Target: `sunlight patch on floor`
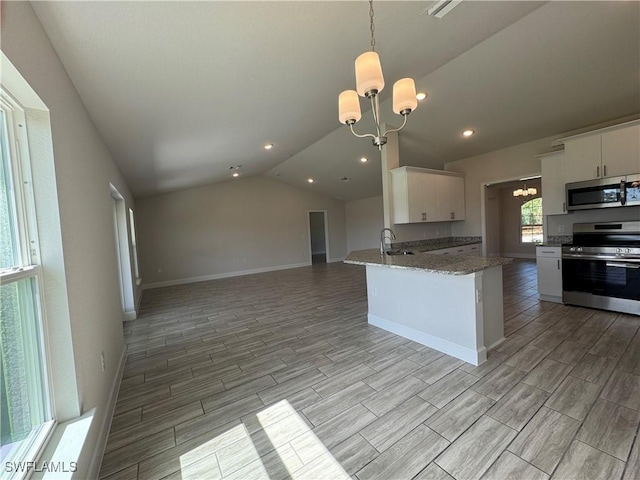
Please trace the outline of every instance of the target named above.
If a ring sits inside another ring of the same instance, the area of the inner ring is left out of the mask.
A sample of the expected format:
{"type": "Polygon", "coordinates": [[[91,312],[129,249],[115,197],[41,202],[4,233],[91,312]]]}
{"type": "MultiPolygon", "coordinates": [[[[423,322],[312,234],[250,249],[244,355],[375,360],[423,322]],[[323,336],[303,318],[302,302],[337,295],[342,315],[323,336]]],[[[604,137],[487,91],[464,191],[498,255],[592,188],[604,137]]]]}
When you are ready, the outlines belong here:
{"type": "Polygon", "coordinates": [[[287,400],[283,400],[256,413],[243,417],[243,423],[238,425],[184,454],[180,458],[180,473],[182,480],[207,478],[213,480],[219,479],[258,480],[280,479],[287,477],[297,480],[322,478],[349,479],[349,475],[312,431],[312,427],[294,409],[287,400]]]}

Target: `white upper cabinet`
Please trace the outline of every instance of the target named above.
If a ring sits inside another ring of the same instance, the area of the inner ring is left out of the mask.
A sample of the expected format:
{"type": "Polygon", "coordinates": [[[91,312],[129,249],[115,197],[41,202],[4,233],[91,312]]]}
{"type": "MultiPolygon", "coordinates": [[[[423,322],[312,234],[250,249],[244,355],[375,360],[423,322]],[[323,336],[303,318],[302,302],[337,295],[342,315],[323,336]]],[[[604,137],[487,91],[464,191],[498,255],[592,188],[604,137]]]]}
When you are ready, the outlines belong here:
{"type": "Polygon", "coordinates": [[[465,216],[464,191],[464,179],[461,174],[413,167],[401,167],[391,170],[391,180],[393,211],[393,220],[395,224],[450,221],[455,220],[463,220],[465,216]]]}
{"type": "Polygon", "coordinates": [[[634,121],[617,126],[566,138],[561,140],[565,145],[564,174],[566,183],[640,173],[640,121],[634,121]]]}
{"type": "Polygon", "coordinates": [[[564,172],[567,183],[595,179],[601,177],[601,142],[600,135],[585,137],[565,142],[565,147],[564,172]]]}
{"type": "Polygon", "coordinates": [[[603,173],[604,177],[615,176],[640,173],[640,123],[626,128],[614,130],[603,133],[601,137],[602,143],[602,155],[603,173]]]}
{"type": "Polygon", "coordinates": [[[541,182],[543,211],[544,215],[554,215],[567,213],[566,209],[565,192],[565,180],[564,163],[565,151],[559,151],[540,156],[542,177],[541,182]]]}

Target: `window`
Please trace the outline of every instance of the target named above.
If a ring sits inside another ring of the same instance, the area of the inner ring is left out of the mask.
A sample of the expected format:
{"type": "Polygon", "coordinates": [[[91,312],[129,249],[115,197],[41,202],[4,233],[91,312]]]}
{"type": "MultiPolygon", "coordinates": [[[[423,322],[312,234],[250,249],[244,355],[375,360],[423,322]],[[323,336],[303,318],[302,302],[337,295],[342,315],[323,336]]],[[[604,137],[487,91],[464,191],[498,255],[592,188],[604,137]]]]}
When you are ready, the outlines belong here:
{"type": "Polygon", "coordinates": [[[521,243],[541,243],[543,239],[542,210],[542,198],[538,197],[524,203],[521,207],[521,223],[520,227],[521,231],[521,243]]]}
{"type": "Polygon", "coordinates": [[[54,424],[50,397],[41,299],[40,295],[42,279],[35,221],[35,215],[24,112],[16,102],[2,92],[0,99],[0,457],[2,464],[33,460],[54,424]]]}

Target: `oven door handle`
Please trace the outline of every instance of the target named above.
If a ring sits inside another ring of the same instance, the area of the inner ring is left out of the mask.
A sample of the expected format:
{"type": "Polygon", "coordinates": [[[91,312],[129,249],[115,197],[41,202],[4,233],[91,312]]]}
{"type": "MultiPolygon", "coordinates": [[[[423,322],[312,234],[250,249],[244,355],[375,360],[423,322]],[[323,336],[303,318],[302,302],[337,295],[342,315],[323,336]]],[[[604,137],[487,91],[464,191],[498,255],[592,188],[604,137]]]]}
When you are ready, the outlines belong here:
{"type": "Polygon", "coordinates": [[[623,258],[615,256],[609,255],[597,255],[575,254],[571,254],[563,253],[562,256],[563,259],[568,259],[597,260],[606,261],[610,260],[623,262],[628,263],[640,263],[640,258],[623,258]]]}
{"type": "Polygon", "coordinates": [[[640,269],[640,264],[619,263],[607,262],[606,265],[608,267],[616,267],[623,268],[636,269],[640,269]]]}

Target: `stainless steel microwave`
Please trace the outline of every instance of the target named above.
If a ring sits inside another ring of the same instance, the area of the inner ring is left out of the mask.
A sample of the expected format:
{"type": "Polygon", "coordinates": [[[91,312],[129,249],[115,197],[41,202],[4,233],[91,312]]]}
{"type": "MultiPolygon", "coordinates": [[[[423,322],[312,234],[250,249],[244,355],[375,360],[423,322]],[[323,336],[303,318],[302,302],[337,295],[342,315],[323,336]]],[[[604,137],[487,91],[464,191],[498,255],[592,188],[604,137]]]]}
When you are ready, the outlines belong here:
{"type": "Polygon", "coordinates": [[[566,184],[566,201],[568,211],[613,207],[618,207],[630,205],[640,205],[640,174],[617,177],[613,177],[581,182],[570,183],[566,184]]]}

